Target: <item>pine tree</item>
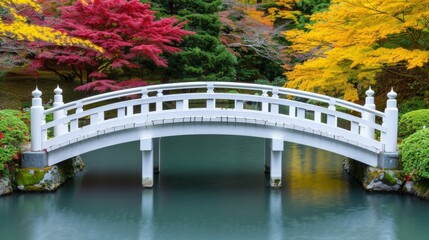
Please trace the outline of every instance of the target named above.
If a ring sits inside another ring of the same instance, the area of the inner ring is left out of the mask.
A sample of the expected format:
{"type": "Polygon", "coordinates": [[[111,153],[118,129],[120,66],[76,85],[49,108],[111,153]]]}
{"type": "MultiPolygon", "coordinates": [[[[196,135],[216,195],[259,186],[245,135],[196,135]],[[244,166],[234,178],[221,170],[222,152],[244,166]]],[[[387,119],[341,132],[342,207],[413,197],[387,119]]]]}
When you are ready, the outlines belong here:
{"type": "Polygon", "coordinates": [[[221,29],[221,23],[217,14],[220,10],[222,1],[218,0],[170,0],[166,1],[160,0],[155,0],[154,3],[161,14],[175,15],[187,21],[186,29],[193,31],[197,34],[186,36],[179,46],[182,50],[181,52],[174,54],[168,56],[169,66],[163,73],[165,81],[231,81],[235,79],[236,72],[235,67],[237,62],[236,57],[225,48],[219,40],[219,36],[221,29]]]}

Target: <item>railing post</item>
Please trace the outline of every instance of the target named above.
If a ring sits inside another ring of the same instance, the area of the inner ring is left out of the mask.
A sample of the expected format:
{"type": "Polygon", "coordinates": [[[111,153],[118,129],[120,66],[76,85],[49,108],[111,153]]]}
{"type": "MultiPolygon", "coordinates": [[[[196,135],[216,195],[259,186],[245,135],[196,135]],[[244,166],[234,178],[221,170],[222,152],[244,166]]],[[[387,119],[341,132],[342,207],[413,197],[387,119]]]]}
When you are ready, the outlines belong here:
{"type": "MultiPolygon", "coordinates": [[[[144,114],[149,112],[149,107],[148,103],[143,103],[141,106],[141,114],[144,114]]],[[[148,92],[146,88],[143,88],[141,92],[142,95],[141,96],[142,99],[146,99],[150,98],[148,96],[148,92]]]]}
{"type": "MultiPolygon", "coordinates": [[[[327,114],[327,124],[335,127],[337,126],[337,121],[335,120],[337,120],[336,116],[331,114],[327,114]]],[[[333,98],[330,99],[330,100],[328,109],[334,111],[336,111],[336,106],[335,108],[336,100],[333,98]]]]}
{"type": "MultiPolygon", "coordinates": [[[[55,94],[54,97],[53,107],[58,107],[64,105],[62,93],[63,92],[61,88],[60,88],[58,84],[57,87],[54,91],[55,94]]],[[[63,124],[61,123],[55,126],[54,127],[54,135],[55,137],[63,135],[66,133],[66,126],[63,124]]],[[[58,110],[53,113],[54,120],[58,120],[64,117],[65,116],[65,112],[62,108],[61,110],[58,110]]]]}
{"type": "MultiPolygon", "coordinates": [[[[271,106],[271,110],[270,108],[271,113],[278,114],[279,112],[279,105],[277,104],[272,103],[271,106]]],[[[272,98],[274,99],[278,99],[279,97],[278,92],[279,92],[278,88],[274,87],[272,90],[272,98]]]]}
{"type": "MultiPolygon", "coordinates": [[[[266,102],[265,98],[264,101],[262,103],[262,112],[268,112],[269,110],[269,106],[268,102],[266,102]]],[[[262,90],[262,97],[268,97],[267,90],[262,90]]]]}
{"type": "Polygon", "coordinates": [[[189,108],[189,100],[187,99],[183,99],[185,100],[177,100],[176,103],[176,110],[188,110],[189,108]]]}
{"type": "MultiPolygon", "coordinates": [[[[77,116],[76,118],[70,121],[70,132],[75,131],[79,129],[79,119],[77,116]]],[[[76,109],[75,114],[77,114],[83,112],[83,105],[81,101],[77,101],[76,104],[76,109]]]]}
{"type": "Polygon", "coordinates": [[[132,104],[131,106],[127,106],[126,109],[126,116],[132,116],[134,113],[134,107],[132,104]]]}
{"type": "Polygon", "coordinates": [[[34,151],[41,151],[42,149],[42,126],[44,119],[44,108],[42,104],[42,100],[41,98],[42,92],[36,87],[36,88],[32,93],[33,97],[32,102],[32,106],[30,111],[31,113],[31,150],[34,151]]]}
{"type": "Polygon", "coordinates": [[[387,94],[388,98],[386,106],[385,113],[386,116],[383,120],[383,127],[384,125],[386,127],[386,131],[385,138],[382,139],[382,141],[385,145],[385,152],[397,152],[397,143],[398,121],[398,113],[396,97],[398,95],[393,91],[393,87],[392,90],[387,94]]]}
{"type": "MultiPolygon", "coordinates": [[[[156,111],[159,112],[163,110],[163,102],[158,100],[157,99],[156,106],[156,111]]],[[[162,97],[163,95],[163,91],[161,88],[159,91],[158,89],[157,97],[162,97]]]]}
{"type": "MultiPolygon", "coordinates": [[[[373,94],[374,96],[374,91],[373,91],[370,86],[369,88],[366,92],[366,95],[364,107],[368,108],[369,109],[375,110],[376,107],[374,103],[374,99],[373,94]]],[[[364,126],[364,131],[363,129],[362,135],[370,139],[374,139],[374,129],[369,126],[364,126]]],[[[363,112],[362,114],[362,118],[370,122],[374,123],[375,121],[375,115],[371,113],[367,112],[363,112]]]]}
{"type": "Polygon", "coordinates": [[[297,118],[304,119],[305,119],[305,115],[306,111],[304,108],[296,108],[297,112],[297,118]]]}
{"type": "MultiPolygon", "coordinates": [[[[206,99],[207,103],[206,105],[207,109],[214,109],[215,107],[215,99],[206,99]]],[[[214,85],[212,83],[208,83],[207,86],[207,94],[213,94],[214,92],[214,85]]]]}
{"type": "Polygon", "coordinates": [[[243,110],[244,108],[244,102],[241,100],[235,100],[234,107],[235,110],[243,110]]]}

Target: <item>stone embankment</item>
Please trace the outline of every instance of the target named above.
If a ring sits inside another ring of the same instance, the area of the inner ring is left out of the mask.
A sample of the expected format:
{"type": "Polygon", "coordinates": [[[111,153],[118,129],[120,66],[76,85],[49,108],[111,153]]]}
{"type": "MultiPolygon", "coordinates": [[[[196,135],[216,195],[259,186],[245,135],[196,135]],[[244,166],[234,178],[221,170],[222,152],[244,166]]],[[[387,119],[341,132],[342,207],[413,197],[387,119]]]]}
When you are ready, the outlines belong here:
{"type": "Polygon", "coordinates": [[[59,164],[43,168],[21,168],[16,172],[15,176],[10,177],[4,177],[0,179],[0,195],[6,195],[17,191],[32,192],[48,192],[57,190],[66,180],[75,176],[84,169],[84,163],[80,156],[69,159],[59,164]]]}
{"type": "Polygon", "coordinates": [[[343,164],[344,170],[360,182],[365,190],[371,192],[395,192],[414,195],[425,199],[429,199],[429,185],[422,183],[418,183],[406,180],[405,176],[401,170],[396,170],[382,169],[374,167],[368,166],[357,161],[350,159],[345,159],[343,164]]]}

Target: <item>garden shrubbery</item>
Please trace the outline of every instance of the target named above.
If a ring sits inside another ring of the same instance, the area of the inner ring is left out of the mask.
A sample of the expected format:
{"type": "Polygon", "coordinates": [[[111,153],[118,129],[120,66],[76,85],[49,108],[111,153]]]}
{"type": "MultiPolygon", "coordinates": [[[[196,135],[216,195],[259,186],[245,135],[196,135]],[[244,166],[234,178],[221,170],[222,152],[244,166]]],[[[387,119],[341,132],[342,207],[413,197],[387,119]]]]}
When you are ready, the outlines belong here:
{"type": "Polygon", "coordinates": [[[402,143],[400,147],[401,155],[401,161],[403,168],[405,174],[406,174],[413,180],[429,179],[429,129],[425,129],[416,132],[405,139],[402,143]]]}
{"type": "Polygon", "coordinates": [[[28,141],[29,137],[29,131],[26,123],[28,123],[29,119],[27,114],[24,114],[17,110],[0,110],[0,176],[4,175],[9,173],[9,168],[13,160],[18,160],[23,144],[28,141]]]}
{"type": "Polygon", "coordinates": [[[422,109],[420,110],[412,111],[407,113],[402,116],[399,122],[399,126],[398,129],[399,133],[399,137],[404,139],[405,138],[418,131],[426,127],[429,128],[429,109],[422,109]]]}
{"type": "Polygon", "coordinates": [[[425,109],[426,107],[425,101],[424,101],[423,97],[416,96],[409,99],[407,99],[403,101],[398,104],[399,116],[399,118],[403,117],[401,116],[409,112],[421,109],[425,109]]]}

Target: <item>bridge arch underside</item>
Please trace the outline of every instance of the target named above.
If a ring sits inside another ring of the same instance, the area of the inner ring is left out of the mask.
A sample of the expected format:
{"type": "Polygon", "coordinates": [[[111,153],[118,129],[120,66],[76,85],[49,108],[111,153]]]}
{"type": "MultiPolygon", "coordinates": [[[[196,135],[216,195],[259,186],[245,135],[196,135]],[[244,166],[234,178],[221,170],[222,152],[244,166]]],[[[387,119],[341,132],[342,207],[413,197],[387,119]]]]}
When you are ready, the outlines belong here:
{"type": "Polygon", "coordinates": [[[345,140],[339,140],[333,135],[327,134],[323,135],[301,130],[272,126],[253,124],[238,123],[202,122],[185,122],[181,123],[175,123],[144,126],[136,127],[109,132],[90,137],[88,136],[73,143],[69,143],[63,146],[48,151],[48,165],[53,165],[75,156],[95,150],[123,143],[137,141],[144,139],[189,135],[227,135],[244,136],[271,139],[279,139],[285,141],[304,145],[324,150],[354,159],[370,166],[377,166],[379,155],[378,151],[360,146],[356,142],[353,144],[345,140]]]}

